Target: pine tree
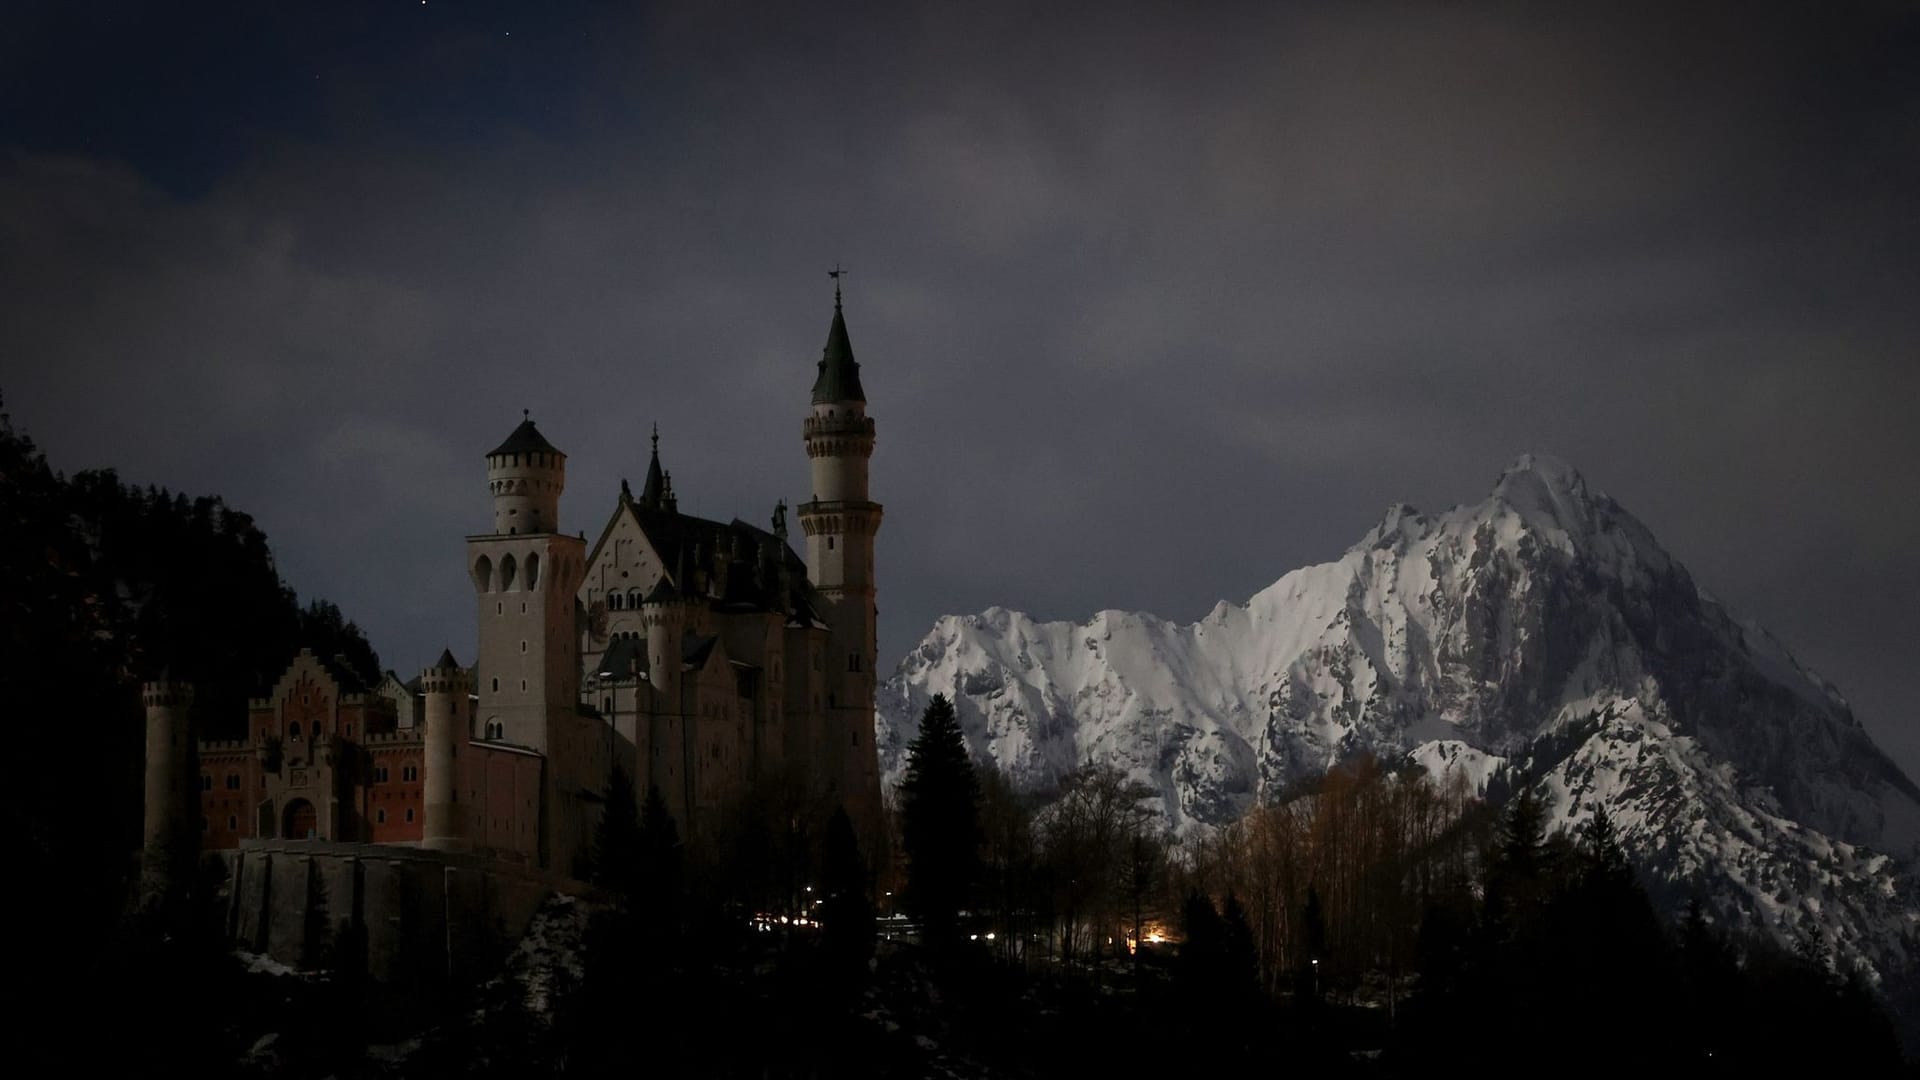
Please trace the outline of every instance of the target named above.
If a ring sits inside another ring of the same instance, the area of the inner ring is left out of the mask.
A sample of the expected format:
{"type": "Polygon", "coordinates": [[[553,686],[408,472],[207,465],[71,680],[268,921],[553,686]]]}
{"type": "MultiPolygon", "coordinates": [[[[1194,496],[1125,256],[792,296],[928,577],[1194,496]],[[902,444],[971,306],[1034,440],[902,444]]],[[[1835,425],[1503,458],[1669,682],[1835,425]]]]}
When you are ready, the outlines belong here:
{"type": "Polygon", "coordinates": [[[594,882],[612,890],[623,899],[631,899],[638,885],[641,868],[641,825],[636,806],[636,794],[631,780],[623,768],[615,764],[609,778],[603,810],[594,835],[592,877],[594,882]]]}
{"type": "Polygon", "coordinates": [[[966,907],[975,876],[980,836],[978,821],[979,788],[954,708],[944,695],[934,695],[922,719],[920,730],[909,747],[907,770],[900,789],[903,841],[907,862],[906,901],[922,922],[923,940],[936,949],[952,944],[958,937],[960,912],[966,907]]]}
{"type": "Polygon", "coordinates": [[[837,808],[827,826],[823,855],[823,887],[825,895],[821,916],[824,927],[824,943],[829,962],[836,974],[853,980],[863,974],[874,949],[875,927],[874,912],[867,894],[867,874],[851,821],[843,808],[837,808]]]}
{"type": "Polygon", "coordinates": [[[650,785],[640,819],[637,852],[638,875],[634,894],[636,911],[661,935],[676,936],[680,926],[682,891],[682,847],[675,822],[657,785],[650,785]]]}

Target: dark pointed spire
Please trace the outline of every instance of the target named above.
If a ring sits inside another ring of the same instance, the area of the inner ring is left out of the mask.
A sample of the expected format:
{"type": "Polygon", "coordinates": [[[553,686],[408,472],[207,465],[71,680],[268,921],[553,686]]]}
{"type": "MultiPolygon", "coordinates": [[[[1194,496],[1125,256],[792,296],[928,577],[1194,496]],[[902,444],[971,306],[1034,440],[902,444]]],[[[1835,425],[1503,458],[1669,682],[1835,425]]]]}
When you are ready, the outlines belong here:
{"type": "Polygon", "coordinates": [[[646,508],[656,510],[661,509],[667,496],[666,484],[660,462],[658,450],[659,437],[657,423],[653,425],[652,442],[652,455],[641,498],[641,505],[646,508]]]}
{"type": "Polygon", "coordinates": [[[457,669],[459,666],[449,648],[444,648],[440,657],[433,666],[437,669],[457,669]]]}
{"type": "Polygon", "coordinates": [[[835,308],[829,334],[818,368],[818,374],[812,390],[812,402],[818,404],[839,401],[866,401],[859,379],[859,366],[854,357],[841,306],[839,278],[846,272],[837,267],[829,273],[835,280],[835,308]]]}

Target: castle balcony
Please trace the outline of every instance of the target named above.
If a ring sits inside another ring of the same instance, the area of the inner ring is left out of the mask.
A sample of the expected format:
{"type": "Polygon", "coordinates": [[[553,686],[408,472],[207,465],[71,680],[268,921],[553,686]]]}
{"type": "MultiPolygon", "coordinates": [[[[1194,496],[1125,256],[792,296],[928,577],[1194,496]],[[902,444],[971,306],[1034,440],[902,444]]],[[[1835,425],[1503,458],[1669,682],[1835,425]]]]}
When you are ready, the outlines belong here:
{"type": "Polygon", "coordinates": [[[875,421],[871,418],[849,412],[845,414],[828,417],[808,417],[803,422],[803,437],[810,439],[817,437],[864,437],[871,440],[875,434],[875,421]]]}

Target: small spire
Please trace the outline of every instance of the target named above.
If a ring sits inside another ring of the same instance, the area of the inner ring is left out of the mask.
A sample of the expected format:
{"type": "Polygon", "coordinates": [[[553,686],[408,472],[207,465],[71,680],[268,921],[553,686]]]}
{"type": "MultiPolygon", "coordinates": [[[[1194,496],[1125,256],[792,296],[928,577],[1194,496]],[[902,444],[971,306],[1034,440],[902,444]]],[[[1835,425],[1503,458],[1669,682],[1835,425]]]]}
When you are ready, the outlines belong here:
{"type": "Polygon", "coordinates": [[[658,448],[659,439],[657,422],[653,424],[652,443],[652,455],[642,493],[641,504],[649,509],[661,509],[665,500],[670,497],[670,492],[660,464],[658,448]]]}
{"type": "Polygon", "coordinates": [[[841,268],[837,260],[834,269],[828,272],[830,277],[834,280],[834,296],[836,311],[841,307],[841,278],[847,271],[841,268]]]}

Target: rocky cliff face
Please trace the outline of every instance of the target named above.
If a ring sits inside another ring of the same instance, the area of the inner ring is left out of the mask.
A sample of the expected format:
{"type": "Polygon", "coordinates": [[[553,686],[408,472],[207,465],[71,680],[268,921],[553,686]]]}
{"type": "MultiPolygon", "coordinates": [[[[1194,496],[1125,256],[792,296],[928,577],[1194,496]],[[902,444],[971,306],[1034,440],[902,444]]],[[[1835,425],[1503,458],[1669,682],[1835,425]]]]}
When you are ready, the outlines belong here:
{"type": "Polygon", "coordinates": [[[1084,623],[1042,623],[1005,609],[942,618],[881,689],[878,718],[882,772],[896,782],[920,714],[934,692],[953,696],[972,746],[1024,785],[1044,786],[1087,758],[1114,763],[1158,791],[1169,823],[1184,831],[1230,820],[1259,799],[1360,751],[1465,773],[1483,791],[1529,782],[1551,801],[1557,825],[1576,826],[1605,804],[1656,891],[1675,904],[1699,890],[1729,917],[1788,937],[1812,931],[1885,975],[1920,965],[1920,790],[1874,746],[1838,692],[1757,627],[1736,621],[1622,508],[1558,460],[1524,456],[1507,470],[1485,501],[1430,517],[1399,505],[1337,561],[1293,571],[1242,605],[1221,604],[1196,624],[1174,624],[1148,615],[1105,610],[1084,623]]]}

